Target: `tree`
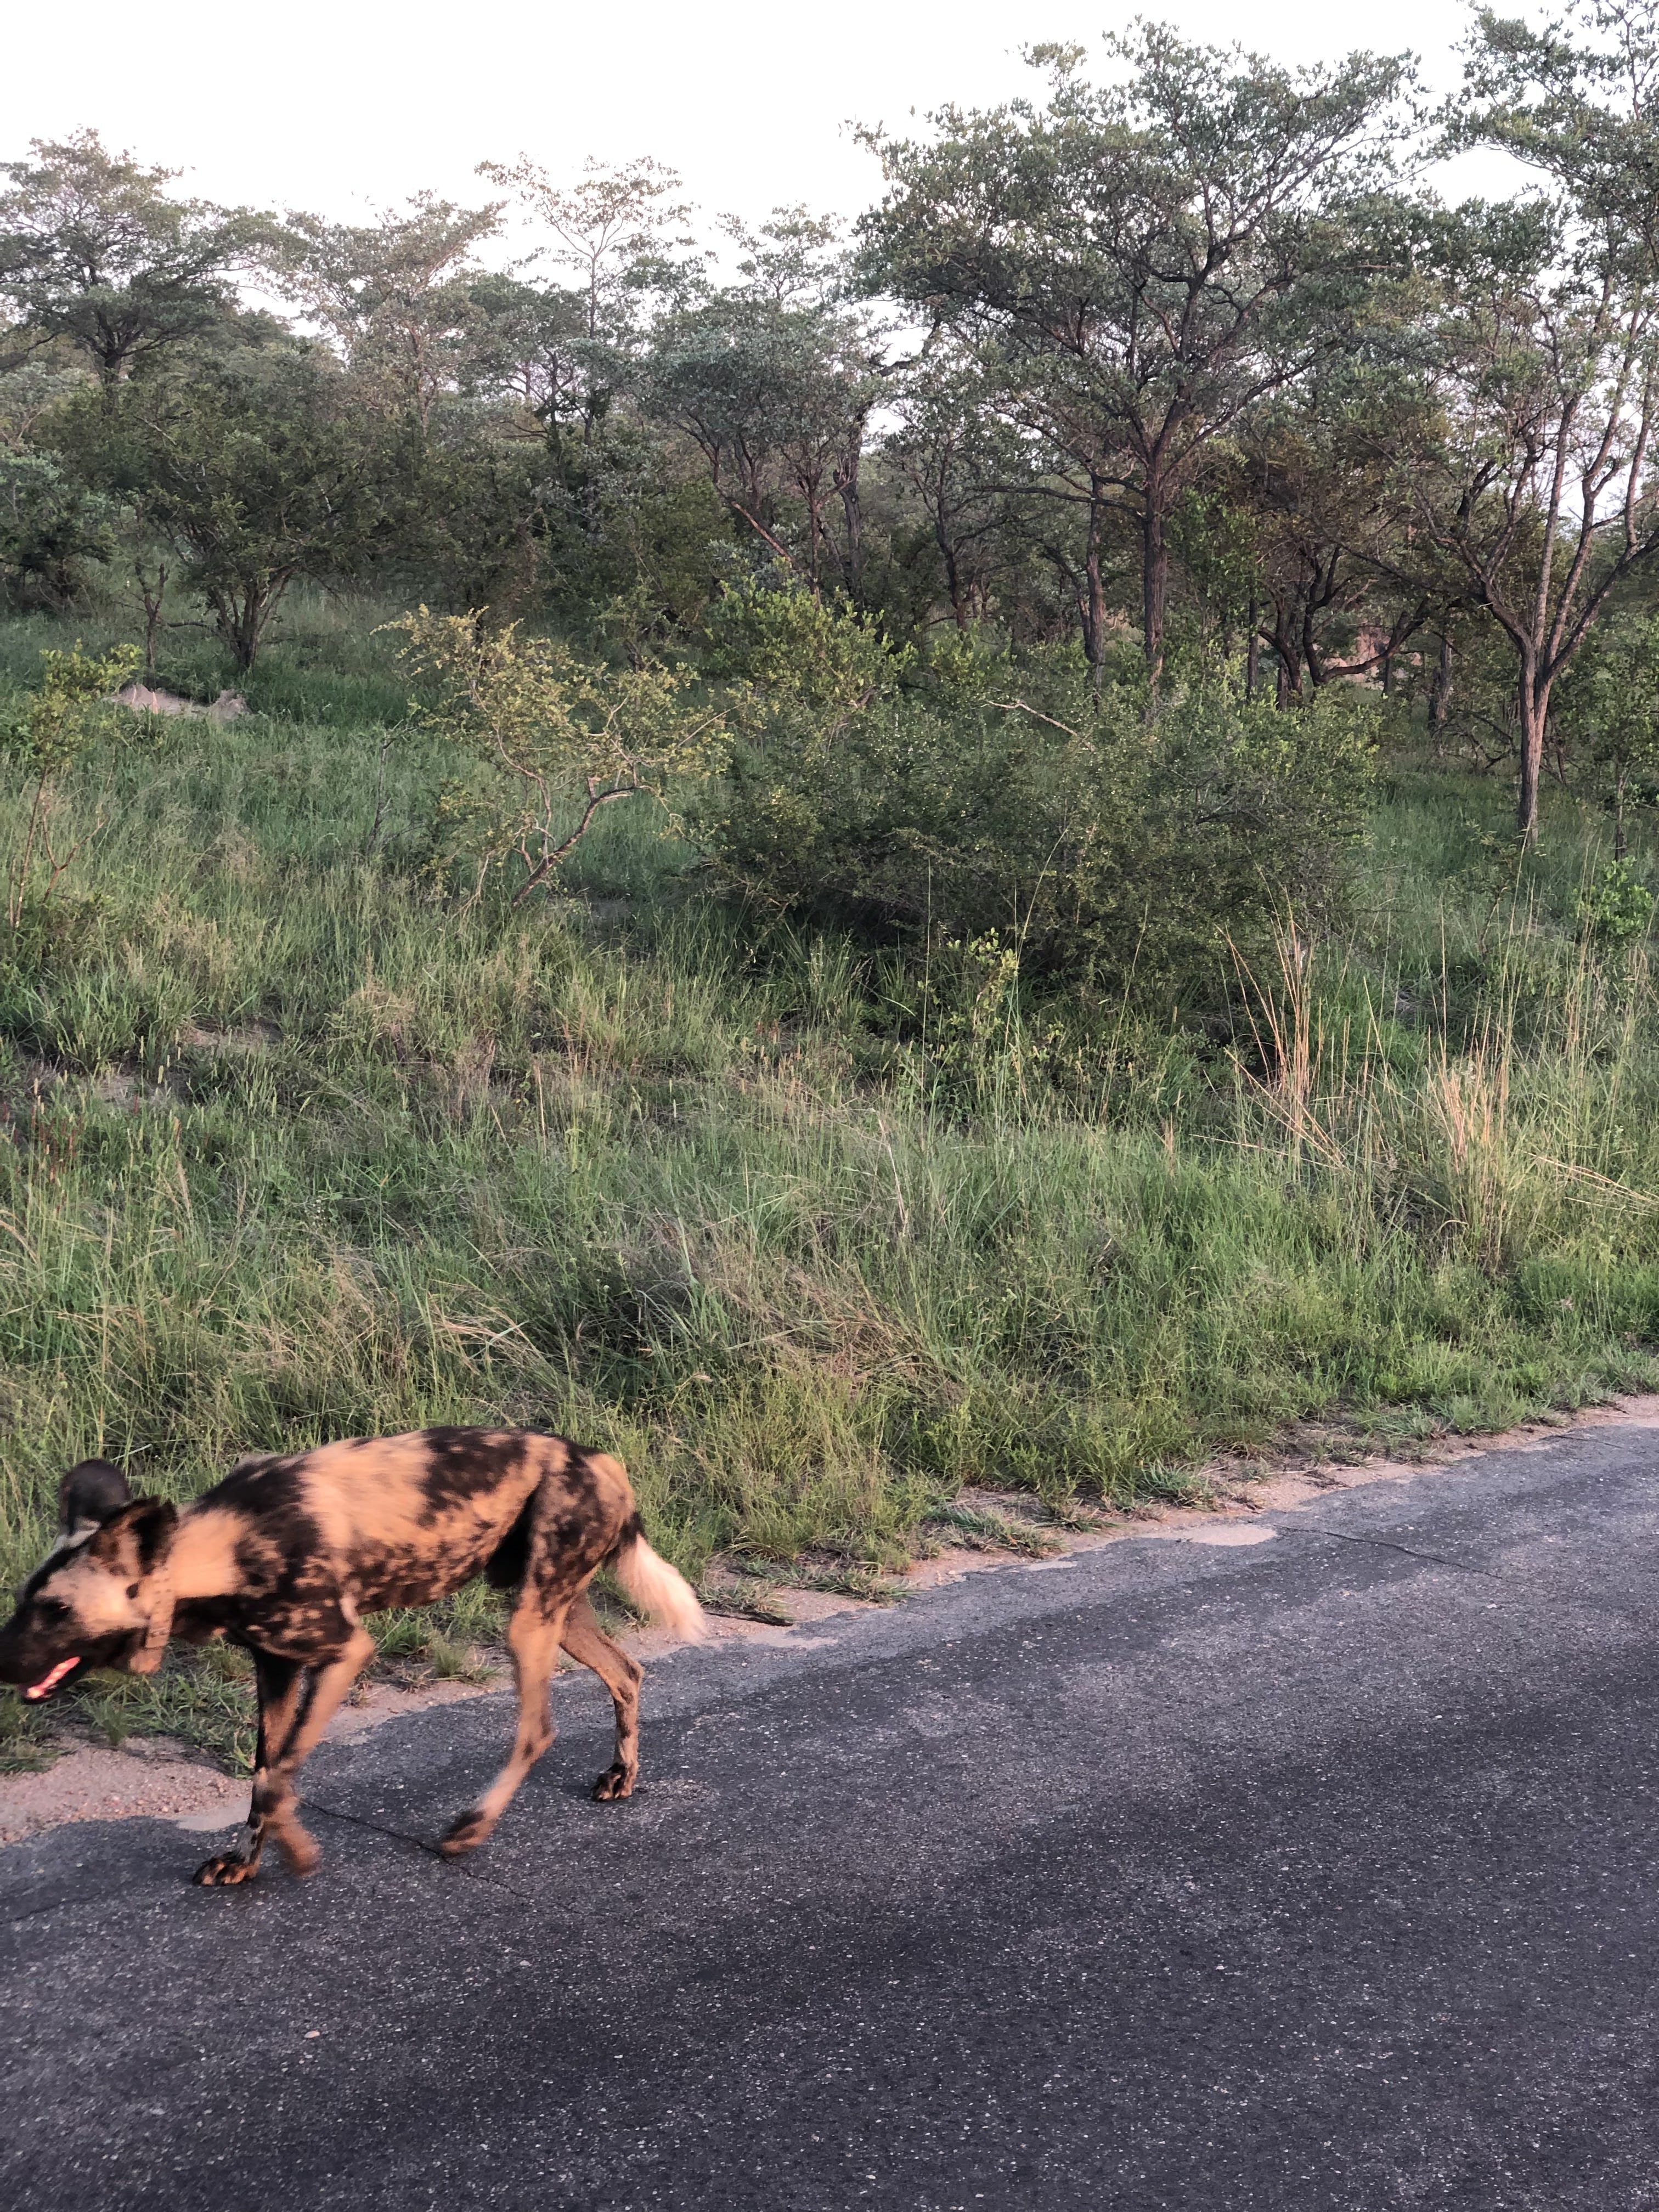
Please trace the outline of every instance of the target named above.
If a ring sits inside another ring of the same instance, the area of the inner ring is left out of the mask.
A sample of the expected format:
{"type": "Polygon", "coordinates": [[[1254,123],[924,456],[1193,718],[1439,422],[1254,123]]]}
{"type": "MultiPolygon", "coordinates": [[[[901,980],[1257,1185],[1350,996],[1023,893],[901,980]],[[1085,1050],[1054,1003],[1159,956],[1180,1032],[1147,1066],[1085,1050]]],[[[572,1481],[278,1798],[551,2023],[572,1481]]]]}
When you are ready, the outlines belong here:
{"type": "Polygon", "coordinates": [[[1023,471],[1024,457],[1004,423],[987,404],[973,365],[938,349],[929,349],[913,365],[895,395],[896,421],[882,441],[882,457],[908,488],[921,510],[937,557],[951,617],[960,631],[988,614],[1001,541],[1010,527],[1010,499],[1023,471]]]}
{"type": "Polygon", "coordinates": [[[258,217],[171,196],[167,188],[179,173],[138,164],[129,153],[110,154],[89,131],[60,142],[32,142],[33,161],[0,164],[0,293],[36,339],[67,338],[89,359],[106,388],[118,386],[143,361],[212,328],[234,304],[234,273],[266,231],[258,217]]]}
{"type": "Polygon", "coordinates": [[[103,495],[76,482],[51,453],[33,450],[8,451],[0,447],[0,593],[18,607],[63,611],[74,602],[84,586],[87,563],[106,560],[113,548],[112,502],[103,495]]]}
{"type": "Polygon", "coordinates": [[[1627,852],[1626,811],[1632,793],[1651,804],[1659,795],[1659,619],[1626,615],[1606,623],[1571,673],[1565,696],[1565,718],[1583,751],[1595,766],[1614,813],[1614,863],[1623,863],[1627,852]]]}
{"type": "Polygon", "coordinates": [[[1247,526],[1255,569],[1250,617],[1255,639],[1277,658],[1281,697],[1299,696],[1304,686],[1383,671],[1436,611],[1437,598],[1431,577],[1401,573],[1402,541],[1413,516],[1410,499],[1397,473],[1380,454],[1377,425],[1389,422],[1404,439],[1420,420],[1419,394],[1409,385],[1344,361],[1296,392],[1277,395],[1250,415],[1233,441],[1233,463],[1224,479],[1228,506],[1247,526]]]}
{"type": "MultiPolygon", "coordinates": [[[[575,282],[560,305],[562,331],[555,372],[541,386],[550,421],[574,415],[584,454],[590,459],[617,393],[627,382],[641,342],[645,311],[652,301],[680,296],[696,272],[681,258],[693,243],[683,228],[690,211],[678,198],[681,181],[673,171],[647,157],[613,169],[590,159],[574,186],[561,186],[526,155],[514,164],[481,163],[478,173],[514,194],[523,209],[551,236],[538,253],[574,273],[575,282]],[[564,337],[566,302],[575,307],[574,335],[564,337]]],[[[597,521],[597,500],[589,498],[590,516],[597,521]]]]}
{"type": "Polygon", "coordinates": [[[499,230],[501,203],[466,210],[424,192],[411,198],[405,212],[382,210],[376,223],[359,226],[330,224],[313,216],[291,212],[276,264],[285,289],[335,342],[362,401],[388,417],[412,422],[424,435],[438,399],[463,379],[476,323],[474,250],[499,230]]]}
{"type": "Polygon", "coordinates": [[[573,288],[535,285],[514,272],[477,273],[470,284],[469,342],[457,366],[462,394],[505,409],[502,426],[508,434],[543,439],[556,448],[560,423],[581,416],[590,315],[588,301],[573,288]]]}
{"type": "Polygon", "coordinates": [[[1553,690],[1620,583],[1659,547],[1659,523],[1646,480],[1659,368],[1659,142],[1650,105],[1659,82],[1659,37],[1652,0],[1619,0],[1580,13],[1581,38],[1558,23],[1539,32],[1484,12],[1477,18],[1465,97],[1448,118],[1451,143],[1498,145],[1540,173],[1549,189],[1500,207],[1474,202],[1431,222],[1435,289],[1410,332],[1442,407],[1440,435],[1395,449],[1424,541],[1459,571],[1464,597],[1497,623],[1515,656],[1520,758],[1517,822],[1524,840],[1536,838],[1541,767],[1553,690]]]}
{"type": "Polygon", "coordinates": [[[817,590],[830,568],[843,590],[857,593],[862,565],[863,529],[860,479],[868,421],[884,387],[885,365],[879,327],[845,298],[846,267],[834,225],[795,209],[781,210],[756,231],[730,221],[726,229],[742,250],[737,283],[720,289],[659,325],[645,384],[649,404],[690,438],[702,455],[716,495],[778,560],[817,590]]]}
{"type": "Polygon", "coordinates": [[[78,407],[64,428],[64,444],[88,478],[105,483],[142,508],[147,528],[177,550],[179,583],[205,601],[218,633],[240,668],[252,667],[286,591],[298,577],[346,574],[380,537],[385,510],[385,454],[337,367],[318,346],[293,342],[191,362],[187,377],[148,379],[125,388],[118,407],[78,407]]]}
{"type": "Polygon", "coordinates": [[[1215,441],[1264,395],[1292,382],[1344,336],[1343,310],[1365,286],[1352,246],[1353,211],[1382,182],[1405,64],[1359,54],[1334,70],[1287,72],[1256,56],[1188,46],[1167,29],[1144,26],[1133,39],[1107,41],[1127,79],[1096,87],[1082,77],[1080,49],[1038,46],[1028,58],[1052,73],[1047,108],[1022,100],[990,112],[942,111],[931,144],[875,136],[890,190],[863,224],[868,282],[959,332],[981,362],[1008,420],[1043,450],[1043,497],[1080,507],[1085,520],[1085,642],[1097,670],[1104,656],[1108,613],[1103,564],[1109,515],[1127,512],[1140,534],[1142,640],[1154,681],[1164,653],[1169,518],[1215,441]]]}
{"type": "Polygon", "coordinates": [[[87,563],[104,561],[112,550],[113,503],[100,491],[77,481],[56,454],[35,442],[55,410],[82,386],[86,374],[43,352],[8,371],[0,370],[0,592],[14,605],[60,611],[73,602],[85,581],[87,563]]]}

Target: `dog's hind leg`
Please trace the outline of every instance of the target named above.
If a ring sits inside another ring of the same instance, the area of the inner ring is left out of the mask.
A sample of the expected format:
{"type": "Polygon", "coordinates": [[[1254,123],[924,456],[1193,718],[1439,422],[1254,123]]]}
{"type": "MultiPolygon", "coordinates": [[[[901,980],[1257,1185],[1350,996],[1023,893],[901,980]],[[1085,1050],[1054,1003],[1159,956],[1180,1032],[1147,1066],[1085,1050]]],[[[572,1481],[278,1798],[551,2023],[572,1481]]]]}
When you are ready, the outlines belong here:
{"type": "Polygon", "coordinates": [[[637,1775],[639,1686],[643,1673],[637,1662],[603,1630],[586,1591],[573,1604],[566,1620],[562,1638],[564,1650],[575,1660],[598,1674],[611,1692],[616,1711],[617,1735],[615,1763],[595,1782],[592,1795],[597,1801],[624,1799],[631,1794],[637,1775]]]}
{"type": "Polygon", "coordinates": [[[256,1651],[254,1660],[258,1699],[258,1733],[246,1842],[241,1850],[215,1856],[199,1867],[193,1879],[200,1886],[232,1886],[252,1879],[258,1869],[268,1819],[263,1804],[269,1793],[270,1767],[284,1751],[302,1704],[304,1669],[299,1662],[256,1651]]]}
{"type": "Polygon", "coordinates": [[[507,1638],[514,1665],[519,1705],[517,1731],[511,1755],[479,1801],[453,1821],[441,1839],[441,1849],[448,1857],[465,1855],[486,1840],[526,1775],[552,1742],[555,1732],[550,1708],[550,1691],[563,1632],[568,1597],[544,1609],[540,1595],[528,1583],[510,1620],[507,1638]]]}

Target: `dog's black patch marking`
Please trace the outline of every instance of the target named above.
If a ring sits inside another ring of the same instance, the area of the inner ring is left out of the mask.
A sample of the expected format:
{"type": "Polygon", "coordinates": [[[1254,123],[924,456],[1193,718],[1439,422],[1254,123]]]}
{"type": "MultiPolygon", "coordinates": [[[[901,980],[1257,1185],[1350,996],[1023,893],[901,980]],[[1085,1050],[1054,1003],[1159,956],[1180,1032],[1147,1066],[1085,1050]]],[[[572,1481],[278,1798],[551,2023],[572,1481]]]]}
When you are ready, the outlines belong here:
{"type": "Polygon", "coordinates": [[[236,1469],[210,1495],[215,1505],[226,1507],[245,1517],[246,1525],[235,1547],[240,1596],[252,1602],[281,1601],[307,1584],[331,1579],[324,1559],[321,1531],[308,1508],[300,1462],[291,1458],[267,1461],[236,1469]]]}
{"type": "Polygon", "coordinates": [[[223,1634],[228,1641],[241,1645],[246,1641],[240,1632],[246,1614],[246,1599],[239,1595],[228,1595],[209,1599],[189,1600],[177,1606],[173,1618],[173,1636],[179,1640],[191,1644],[203,1644],[223,1634]]]}
{"type": "MultiPolygon", "coordinates": [[[[279,1544],[262,1525],[247,1525],[237,1540],[234,1552],[238,1579],[235,1595],[237,1601],[250,1605],[260,1604],[281,1587],[289,1571],[289,1562],[294,1554],[291,1544],[279,1544]]],[[[293,1537],[295,1516],[285,1522],[285,1533],[293,1537]]]]}
{"type": "Polygon", "coordinates": [[[240,1461],[210,1495],[214,1504],[241,1511],[263,1527],[288,1512],[301,1513],[303,1501],[302,1456],[266,1456],[240,1461]]]}
{"type": "Polygon", "coordinates": [[[573,1447],[563,1474],[564,1486],[575,1500],[592,1508],[597,1500],[599,1490],[599,1480],[591,1462],[596,1454],[586,1448],[573,1447]]]}
{"type": "Polygon", "coordinates": [[[506,1536],[485,1564],[484,1573],[489,1584],[500,1591],[517,1589],[524,1580],[528,1559],[532,1526],[537,1505],[537,1492],[531,1493],[506,1536]]]}
{"type": "Polygon", "coordinates": [[[357,1604],[365,1611],[423,1606],[448,1593],[477,1571],[489,1540],[487,1531],[483,1539],[470,1544],[356,1547],[349,1558],[349,1573],[357,1604]]]}
{"type": "Polygon", "coordinates": [[[499,1435],[474,1429],[430,1429],[421,1433],[428,1458],[421,1480],[424,1500],[422,1519],[429,1527],[462,1506],[499,1486],[523,1467],[531,1443],[521,1432],[499,1435]]]}
{"type": "Polygon", "coordinates": [[[550,1501],[544,1522],[543,1546],[544,1554],[556,1558],[562,1555],[596,1565],[614,1554],[629,1534],[642,1534],[642,1523],[636,1510],[630,1514],[622,1530],[612,1534],[608,1526],[601,1479],[590,1462],[596,1455],[578,1449],[573,1452],[555,1493],[556,1503],[550,1501]]]}

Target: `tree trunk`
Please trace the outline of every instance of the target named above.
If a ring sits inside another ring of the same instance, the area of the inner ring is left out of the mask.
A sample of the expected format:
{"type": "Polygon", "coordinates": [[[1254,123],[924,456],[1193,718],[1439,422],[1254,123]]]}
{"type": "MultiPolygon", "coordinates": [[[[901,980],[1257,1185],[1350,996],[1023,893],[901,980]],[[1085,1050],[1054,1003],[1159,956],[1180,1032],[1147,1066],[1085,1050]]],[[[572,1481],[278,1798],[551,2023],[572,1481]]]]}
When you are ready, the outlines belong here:
{"type": "Polygon", "coordinates": [[[856,599],[861,581],[863,563],[862,515],[860,493],[861,434],[854,435],[839,477],[838,488],[843,511],[845,531],[845,556],[843,566],[849,594],[856,599]]]}
{"type": "Polygon", "coordinates": [[[1283,710],[1292,700],[1300,701],[1303,690],[1303,673],[1300,641],[1297,635],[1294,609],[1287,610],[1282,601],[1274,598],[1272,644],[1276,659],[1275,707],[1283,710]]]}
{"type": "Polygon", "coordinates": [[[1438,739],[1446,725],[1451,700],[1453,678],[1452,672],[1453,654],[1449,635],[1443,634],[1440,639],[1440,649],[1428,701],[1428,726],[1431,735],[1438,739]]]}
{"type": "Polygon", "coordinates": [[[969,627],[969,612],[962,592],[959,567],[954,545],[936,525],[935,534],[941,555],[952,617],[958,630],[965,633],[969,627]]]}
{"type": "Polygon", "coordinates": [[[208,593],[218,633],[228,648],[238,670],[245,672],[253,666],[267,629],[290,580],[286,575],[245,580],[239,589],[208,593]]]}
{"type": "Polygon", "coordinates": [[[1168,579],[1168,552],[1165,537],[1165,514],[1162,486],[1150,479],[1146,486],[1143,524],[1143,641],[1148,678],[1156,691],[1163,668],[1164,626],[1168,579]]]}
{"type": "Polygon", "coordinates": [[[1085,601],[1083,611],[1085,656],[1091,669],[1094,689],[1097,696],[1103,686],[1107,610],[1102,563],[1102,540],[1104,508],[1098,497],[1091,501],[1085,571],[1085,601]]]}
{"type": "Polygon", "coordinates": [[[1249,603],[1248,616],[1248,638],[1245,678],[1245,695],[1247,700],[1253,700],[1257,688],[1259,667],[1259,612],[1256,600],[1253,595],[1249,603]]]}
{"type": "Polygon", "coordinates": [[[155,673],[157,648],[162,622],[168,569],[165,565],[159,565],[154,584],[144,575],[141,566],[135,564],[134,574],[138,583],[145,614],[144,671],[147,679],[153,680],[155,673]]]}
{"type": "Polygon", "coordinates": [[[1301,695],[1299,668],[1305,665],[1312,688],[1316,691],[1323,682],[1323,675],[1315,630],[1315,605],[1310,596],[1304,604],[1301,628],[1300,649],[1301,654],[1297,679],[1294,686],[1297,697],[1301,695]]]}
{"type": "Polygon", "coordinates": [[[1532,846],[1537,842],[1539,817],[1539,792],[1548,712],[1550,687],[1547,682],[1540,683],[1528,660],[1522,663],[1518,698],[1521,754],[1517,824],[1524,845],[1532,846]]]}

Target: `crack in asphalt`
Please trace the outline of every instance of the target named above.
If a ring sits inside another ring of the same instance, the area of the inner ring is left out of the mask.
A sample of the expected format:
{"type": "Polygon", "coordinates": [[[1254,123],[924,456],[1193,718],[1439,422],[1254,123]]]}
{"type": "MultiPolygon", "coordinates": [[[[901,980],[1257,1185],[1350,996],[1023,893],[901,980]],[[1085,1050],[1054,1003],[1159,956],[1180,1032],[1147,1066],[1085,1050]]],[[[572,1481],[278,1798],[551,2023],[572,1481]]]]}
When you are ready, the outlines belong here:
{"type": "Polygon", "coordinates": [[[452,1860],[447,1857],[439,1846],[421,1837],[307,1798],[302,1801],[302,1809],[322,1818],[335,1820],[413,1847],[416,1850],[443,1865],[453,1867],[458,1875],[469,1878],[487,1888],[499,1891],[522,1904],[534,1904],[538,1899],[467,1860],[452,1860]]]}
{"type": "MultiPolygon", "coordinates": [[[[1386,1548],[1403,1555],[1491,1581],[1512,1590],[1516,1587],[1511,1577],[1500,1571],[1426,1552],[1380,1536],[1354,1534],[1319,1524],[1309,1523],[1301,1533],[1323,1534],[1350,1544],[1386,1548]]],[[[1583,1610],[1650,1630],[1656,1619],[1651,1608],[1638,1608],[1604,1598],[1577,1595],[1562,1598],[1534,1591],[1534,1602],[1552,1609],[1583,1610]]]]}
{"type": "MultiPolygon", "coordinates": [[[[307,1797],[301,1802],[301,1810],[321,1820],[338,1821],[409,1846],[442,1864],[456,1863],[456,1869],[486,1888],[497,1890],[522,1904],[535,1903],[535,1898],[473,1865],[447,1861],[438,1847],[422,1838],[307,1797]]],[[[36,1917],[88,1902],[87,1893],[70,1893],[0,1917],[0,1928],[16,1928],[36,1917]]]]}
{"type": "Polygon", "coordinates": [[[1493,1570],[1461,1560],[1428,1553],[1389,1539],[1370,1534],[1356,1534],[1317,1523],[1305,1524],[1308,1532],[1326,1535],[1350,1544],[1389,1549],[1402,1555],[1488,1579],[1503,1581],[1506,1578],[1493,1570]]]}
{"type": "Polygon", "coordinates": [[[420,1837],[397,1829],[360,1814],[347,1812],[307,1796],[301,1802],[301,1810],[349,1825],[410,1845],[434,1859],[442,1860],[443,1855],[437,1846],[420,1837]]]}

